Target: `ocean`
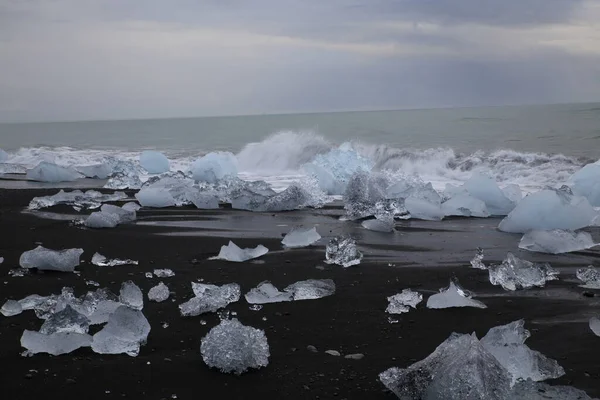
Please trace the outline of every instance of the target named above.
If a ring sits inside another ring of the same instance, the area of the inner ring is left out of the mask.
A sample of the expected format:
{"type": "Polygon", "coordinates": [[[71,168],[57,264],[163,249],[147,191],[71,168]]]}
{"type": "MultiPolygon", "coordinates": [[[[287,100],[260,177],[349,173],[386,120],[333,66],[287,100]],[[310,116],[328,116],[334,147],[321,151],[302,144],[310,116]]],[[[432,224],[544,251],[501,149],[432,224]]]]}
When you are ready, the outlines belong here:
{"type": "Polygon", "coordinates": [[[348,141],[358,153],[374,162],[376,168],[413,176],[417,175],[442,190],[446,183],[461,184],[476,171],[491,176],[502,185],[512,183],[519,184],[525,192],[559,185],[583,165],[600,159],[600,103],[419,110],[350,112],[140,120],[0,124],[0,147],[9,153],[8,162],[33,167],[42,159],[64,165],[87,165],[100,162],[108,155],[135,159],[143,149],[161,150],[171,159],[173,169],[185,170],[194,159],[212,151],[230,151],[237,155],[241,177],[247,179],[263,179],[280,189],[303,175],[301,166],[317,156],[348,141]]]}

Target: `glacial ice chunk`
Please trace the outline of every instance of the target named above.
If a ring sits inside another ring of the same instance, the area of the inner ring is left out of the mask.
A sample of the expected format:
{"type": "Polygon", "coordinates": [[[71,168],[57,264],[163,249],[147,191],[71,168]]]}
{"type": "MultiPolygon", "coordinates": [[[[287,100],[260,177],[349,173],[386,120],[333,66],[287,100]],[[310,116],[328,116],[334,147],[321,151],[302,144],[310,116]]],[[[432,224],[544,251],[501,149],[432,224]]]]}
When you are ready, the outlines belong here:
{"type": "Polygon", "coordinates": [[[138,261],[128,259],[124,260],[118,259],[108,259],[104,256],[96,252],[93,256],[91,262],[94,265],[102,267],[112,266],[131,265],[138,265],[138,261]]]}
{"type": "Polygon", "coordinates": [[[506,197],[507,198],[516,205],[517,204],[522,200],[523,196],[522,191],[519,185],[515,184],[510,184],[503,188],[502,187],[502,191],[506,197]]]}
{"type": "Polygon", "coordinates": [[[414,187],[411,191],[410,195],[404,200],[404,205],[412,218],[417,219],[438,221],[444,218],[444,213],[441,207],[441,198],[432,186],[430,182],[420,187],[414,187]]]}
{"type": "Polygon", "coordinates": [[[600,207],[600,165],[596,163],[592,164],[588,164],[578,171],[576,172],[568,179],[567,183],[572,189],[574,195],[586,197],[590,204],[595,207],[600,207]]]}
{"type": "Polygon", "coordinates": [[[21,304],[19,301],[13,300],[7,300],[2,306],[0,309],[0,313],[6,317],[9,317],[17,315],[22,313],[23,309],[21,304]]]}
{"type": "Polygon", "coordinates": [[[110,166],[106,164],[102,163],[103,164],[97,164],[80,166],[76,166],[75,169],[86,177],[96,179],[106,179],[112,174],[112,170],[110,166]]]}
{"type": "Polygon", "coordinates": [[[28,205],[28,209],[33,210],[37,210],[57,205],[64,204],[71,205],[83,209],[95,209],[100,207],[101,203],[109,201],[117,201],[127,198],[126,194],[122,192],[115,192],[112,194],[104,194],[94,190],[89,190],[85,192],[78,190],[67,192],[60,190],[57,194],[49,196],[34,197],[28,205]]]}
{"type": "Polygon", "coordinates": [[[270,354],[267,339],[263,330],[258,329],[241,324],[236,318],[229,320],[224,320],[218,325],[210,330],[208,334],[202,338],[200,349],[203,360],[209,367],[218,369],[224,373],[234,373],[238,375],[252,368],[256,369],[267,366],[270,354]]]}
{"type": "Polygon", "coordinates": [[[387,199],[386,190],[390,183],[389,179],[382,174],[374,173],[369,173],[362,171],[358,171],[351,176],[347,184],[344,194],[344,207],[346,211],[346,217],[352,220],[358,219],[375,215],[376,211],[376,203],[381,202],[387,199]]]}
{"type": "Polygon", "coordinates": [[[490,216],[490,213],[487,208],[485,202],[468,194],[459,194],[442,203],[441,208],[445,216],[456,216],[473,217],[486,218],[490,216]]]}
{"type": "Polygon", "coordinates": [[[83,249],[70,249],[58,251],[48,249],[41,246],[39,246],[34,249],[23,253],[20,258],[20,266],[24,268],[36,268],[40,270],[50,270],[66,272],[73,272],[76,266],[78,266],[80,262],[80,256],[84,253],[83,249]]]}
{"type": "Polygon", "coordinates": [[[269,281],[264,281],[259,284],[256,288],[252,288],[245,296],[246,301],[251,304],[263,304],[281,302],[292,301],[293,293],[281,292],[273,285],[269,281]]]}
{"type": "Polygon", "coordinates": [[[219,204],[220,198],[216,192],[207,193],[201,192],[196,193],[188,193],[188,199],[199,209],[219,209],[219,204]]]}
{"type": "Polygon", "coordinates": [[[527,196],[501,221],[498,227],[501,231],[512,233],[524,233],[531,230],[550,230],[554,229],[575,230],[591,225],[598,214],[584,197],[573,196],[563,191],[547,189],[527,196]]]}
{"type": "Polygon", "coordinates": [[[30,170],[28,170],[26,175],[27,179],[35,181],[55,183],[59,182],[74,181],[82,177],[78,172],[71,168],[60,166],[50,162],[42,161],[37,166],[30,170]]]}
{"type": "Polygon", "coordinates": [[[484,252],[482,248],[477,248],[476,253],[474,257],[470,262],[471,266],[476,269],[487,270],[487,268],[483,262],[484,256],[484,252]]]}
{"type": "Polygon", "coordinates": [[[134,210],[125,209],[124,207],[119,207],[114,205],[108,204],[103,204],[101,207],[101,211],[107,213],[113,214],[119,216],[119,223],[125,223],[132,222],[136,220],[136,211],[134,210]]]}
{"type": "Polygon", "coordinates": [[[167,172],[170,170],[170,164],[168,159],[163,153],[156,151],[147,150],[142,152],[140,156],[140,166],[145,169],[148,173],[153,174],[159,174],[167,172]]]}
{"type": "Polygon", "coordinates": [[[148,293],[148,299],[152,301],[158,302],[162,302],[168,299],[170,295],[170,292],[168,287],[162,282],[159,283],[159,284],[151,288],[148,293]]]}
{"type": "Polygon", "coordinates": [[[576,277],[585,284],[580,287],[595,289],[600,289],[600,272],[593,266],[591,265],[586,268],[581,268],[576,271],[576,277]]]}
{"type": "Polygon", "coordinates": [[[494,180],[480,174],[474,174],[464,185],[465,188],[471,196],[476,198],[484,202],[490,214],[500,216],[509,214],[514,209],[516,204],[508,198],[502,190],[498,186],[494,180]]]}
{"type": "Polygon", "coordinates": [[[368,230],[379,232],[387,232],[385,233],[393,232],[395,227],[395,223],[394,219],[392,215],[377,215],[376,218],[364,220],[361,224],[361,226],[368,230]]]}
{"type": "Polygon", "coordinates": [[[389,303],[385,311],[390,314],[400,314],[409,312],[410,308],[409,307],[415,308],[422,301],[423,297],[421,293],[413,291],[410,289],[405,289],[400,293],[396,294],[392,296],[386,297],[389,303]]]}
{"type": "Polygon", "coordinates": [[[140,346],[146,343],[148,335],[151,329],[150,325],[148,321],[141,311],[125,306],[120,306],[109,318],[108,322],[102,330],[96,333],[93,337],[91,345],[94,352],[101,354],[119,354],[124,353],[131,356],[136,356],[139,354],[140,346]]]}
{"type": "Polygon", "coordinates": [[[530,379],[534,381],[542,381],[548,379],[554,379],[564,375],[565,371],[556,361],[548,358],[539,352],[532,350],[524,343],[531,335],[529,331],[524,328],[525,321],[521,319],[508,324],[491,328],[485,336],[481,339],[481,343],[486,350],[491,353],[510,374],[512,378],[512,385],[521,380],[525,380],[530,379]]]}
{"type": "Polygon", "coordinates": [[[355,240],[348,236],[339,236],[331,239],[326,247],[326,258],[325,262],[329,264],[335,264],[347,267],[360,264],[363,255],[357,248],[355,240]]]}
{"type": "Polygon", "coordinates": [[[589,321],[589,326],[592,331],[596,336],[600,336],[600,319],[596,317],[592,317],[589,321]]]}
{"type": "Polygon", "coordinates": [[[145,187],[135,194],[136,198],[143,207],[163,208],[166,207],[175,206],[176,202],[171,194],[168,189],[163,188],[149,187],[145,187]]]}
{"type": "Polygon", "coordinates": [[[55,356],[70,353],[82,347],[90,347],[93,338],[87,334],[71,332],[60,332],[47,335],[33,331],[25,330],[21,338],[21,346],[27,349],[27,353],[31,355],[41,353],[47,353],[55,356]]]}
{"type": "Polygon", "coordinates": [[[208,284],[204,284],[192,282],[192,286],[195,296],[186,302],[179,305],[180,312],[182,316],[196,316],[205,313],[214,312],[227,306],[228,304],[239,301],[241,293],[240,286],[234,283],[227,284],[220,286],[208,284]]]}
{"type": "Polygon", "coordinates": [[[318,188],[315,182],[308,179],[293,184],[281,192],[270,195],[261,194],[247,189],[236,191],[231,194],[231,200],[232,208],[252,211],[257,212],[271,212],[288,211],[310,207],[317,208],[321,207],[328,201],[328,197],[318,188]]]}
{"type": "Polygon", "coordinates": [[[577,232],[566,230],[555,229],[547,231],[533,230],[524,234],[519,244],[519,248],[534,252],[554,254],[559,254],[588,249],[598,244],[594,243],[590,234],[586,232],[577,232]]]}
{"type": "Polygon", "coordinates": [[[440,293],[430,296],[427,302],[427,308],[434,309],[439,309],[457,307],[465,307],[488,308],[485,304],[479,301],[472,299],[473,294],[466,291],[458,284],[458,281],[450,281],[449,287],[440,290],[440,293]]]}
{"type": "Polygon", "coordinates": [[[122,283],[120,291],[119,300],[121,303],[133,309],[138,310],[143,309],[143,294],[141,290],[133,281],[127,281],[122,283]]]}
{"type": "Polygon", "coordinates": [[[526,260],[520,259],[513,254],[509,252],[506,259],[500,265],[490,265],[488,268],[490,282],[494,285],[500,285],[506,290],[528,289],[535,286],[539,287],[543,287],[547,281],[557,280],[559,272],[553,269],[549,263],[533,263],[526,260]]]}
{"type": "Polygon", "coordinates": [[[122,206],[122,210],[137,212],[141,207],[138,203],[131,201],[126,203],[122,206]]]}
{"type": "Polygon", "coordinates": [[[140,189],[142,186],[142,182],[139,175],[129,175],[122,172],[114,173],[112,175],[104,186],[104,188],[121,190],[126,189],[140,189]]]}
{"type": "Polygon", "coordinates": [[[285,293],[290,293],[293,301],[306,300],[311,300],[323,298],[334,294],[336,289],[335,284],[331,279],[318,280],[312,279],[297,282],[288,286],[284,290],[285,293]]]}
{"type": "Polygon", "coordinates": [[[234,154],[227,152],[212,152],[194,161],[190,168],[194,180],[210,183],[215,183],[224,178],[229,176],[233,177],[237,176],[238,171],[237,160],[234,154]]]}
{"type": "Polygon", "coordinates": [[[86,227],[96,229],[109,228],[113,228],[119,225],[120,220],[118,215],[104,212],[94,212],[84,220],[84,224],[86,227]]]}
{"type": "Polygon", "coordinates": [[[68,304],[67,304],[64,309],[53,314],[44,322],[39,332],[46,335],[50,335],[56,333],[63,333],[70,332],[84,334],[88,333],[90,322],[88,318],[76,311],[68,304]]]}
{"type": "Polygon", "coordinates": [[[162,278],[166,278],[175,276],[175,273],[170,269],[155,269],[153,272],[153,274],[157,277],[162,278]]]}
{"type": "Polygon", "coordinates": [[[265,246],[259,245],[255,248],[248,248],[242,249],[236,245],[231,241],[229,241],[229,244],[222,246],[220,251],[218,255],[214,257],[209,258],[209,260],[223,260],[235,262],[243,262],[252,259],[260,257],[267,253],[269,251],[265,246]]]}
{"type": "Polygon", "coordinates": [[[295,227],[289,232],[285,236],[282,241],[282,243],[285,247],[292,248],[304,247],[309,246],[317,242],[322,237],[317,233],[316,227],[308,228],[299,227],[295,227]]]}

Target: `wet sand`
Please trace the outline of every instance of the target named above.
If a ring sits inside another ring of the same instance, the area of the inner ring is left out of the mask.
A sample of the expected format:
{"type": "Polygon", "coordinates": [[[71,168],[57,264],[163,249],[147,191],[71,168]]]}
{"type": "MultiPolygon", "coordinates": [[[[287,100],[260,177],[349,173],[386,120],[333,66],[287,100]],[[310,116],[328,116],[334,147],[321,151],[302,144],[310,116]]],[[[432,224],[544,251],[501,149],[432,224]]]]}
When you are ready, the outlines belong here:
{"type": "Polygon", "coordinates": [[[24,329],[38,330],[42,322],[30,311],[10,318],[0,317],[0,386],[7,399],[27,399],[59,396],[63,399],[113,399],[129,398],[168,399],[175,395],[180,399],[216,398],[233,399],[267,398],[278,399],[395,399],[378,380],[378,374],[391,366],[405,367],[428,355],[453,332],[485,334],[489,328],[523,318],[532,335],[526,344],[561,363],[567,375],[549,383],[573,385],[593,396],[600,397],[600,339],[591,333],[587,322],[590,316],[600,316],[600,297],[585,297],[574,275],[577,268],[598,262],[600,252],[595,250],[560,256],[520,252],[517,248],[519,236],[496,231],[498,220],[454,219],[441,222],[413,221],[399,222],[393,235],[366,231],[356,223],[339,221],[340,207],[284,213],[255,214],[227,209],[204,211],[188,208],[138,211],[138,222],[107,230],[90,230],[70,223],[77,214],[71,207],[61,206],[46,210],[45,219],[22,210],[34,196],[56,193],[57,189],[28,189],[20,190],[0,190],[0,256],[6,259],[0,266],[0,302],[33,294],[58,293],[63,286],[74,286],[77,296],[95,288],[84,283],[91,279],[118,293],[121,282],[132,279],[145,292],[162,280],[175,294],[166,303],[145,302],[144,313],[152,326],[147,345],[142,348],[139,357],[99,355],[86,348],[67,355],[22,357],[19,339],[24,329]],[[199,354],[200,339],[218,322],[217,314],[182,319],[176,306],[192,297],[191,280],[217,284],[238,282],[244,293],[265,279],[280,287],[309,278],[334,280],[338,288],[335,295],[317,300],[265,305],[261,311],[251,311],[244,299],[227,307],[245,324],[266,330],[271,354],[269,367],[237,376],[222,374],[205,366],[199,354]],[[532,261],[548,261],[561,271],[561,281],[550,282],[545,288],[510,293],[489,284],[487,272],[467,267],[477,245],[486,250],[486,262],[500,261],[509,250],[532,261]],[[17,267],[20,254],[35,247],[37,242],[54,249],[80,247],[84,249],[80,274],[40,273],[18,278],[10,277],[7,270],[17,267]],[[426,297],[447,285],[453,275],[489,308],[429,310],[425,307],[426,297]],[[366,257],[361,264],[347,269],[324,264],[324,247],[328,237],[348,232],[357,239],[366,257]],[[264,264],[209,261],[231,237],[241,248],[263,244],[271,251],[261,258],[264,264]],[[307,249],[282,250],[281,235],[301,223],[316,224],[323,240],[307,249]],[[395,317],[399,323],[389,324],[386,298],[406,288],[422,291],[425,301],[407,314],[395,317]],[[139,266],[95,267],[89,262],[96,251],[110,258],[129,258],[140,261],[139,266]],[[171,268],[176,274],[173,278],[147,279],[143,274],[156,268],[171,268]],[[366,356],[358,361],[324,354],[329,349],[346,354],[361,353],[366,356]],[[320,350],[316,354],[307,350],[309,344],[320,350]]]}

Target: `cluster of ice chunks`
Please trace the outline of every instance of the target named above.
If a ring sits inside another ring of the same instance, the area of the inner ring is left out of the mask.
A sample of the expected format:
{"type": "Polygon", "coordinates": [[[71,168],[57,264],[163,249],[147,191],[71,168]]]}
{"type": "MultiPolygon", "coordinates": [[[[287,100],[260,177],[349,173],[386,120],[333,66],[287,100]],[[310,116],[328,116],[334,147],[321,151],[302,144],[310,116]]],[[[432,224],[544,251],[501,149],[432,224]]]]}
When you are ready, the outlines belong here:
{"type": "Polygon", "coordinates": [[[156,151],[148,150],[142,152],[140,156],[140,166],[145,169],[148,173],[153,174],[159,174],[167,172],[170,170],[170,164],[168,159],[163,153],[156,151]]]}
{"type": "Polygon", "coordinates": [[[315,227],[309,228],[298,227],[294,227],[291,231],[286,234],[282,241],[283,245],[288,248],[294,248],[310,246],[322,238],[321,237],[315,227]]]}
{"type": "Polygon", "coordinates": [[[519,248],[530,251],[554,254],[559,254],[588,249],[597,245],[593,240],[590,234],[586,232],[577,232],[566,230],[555,229],[547,231],[533,230],[524,234],[519,244],[519,248]]]}
{"type": "Polygon", "coordinates": [[[118,201],[127,198],[126,194],[122,192],[115,192],[112,194],[104,194],[94,190],[89,190],[85,192],[78,190],[67,192],[60,190],[57,194],[49,196],[35,197],[31,200],[28,206],[28,209],[33,210],[37,210],[62,204],[72,205],[75,209],[94,209],[100,207],[102,203],[110,201],[118,201]]]}
{"type": "Polygon", "coordinates": [[[209,367],[218,369],[224,373],[230,373],[241,374],[252,368],[256,369],[267,366],[270,353],[265,331],[244,325],[235,319],[223,319],[217,327],[212,328],[206,336],[202,338],[201,343],[200,350],[203,360],[209,367]]]}
{"type": "Polygon", "coordinates": [[[151,288],[148,293],[148,299],[152,301],[158,302],[162,302],[168,299],[170,295],[170,292],[168,287],[162,282],[159,283],[159,284],[151,288]]]}
{"type": "Polygon", "coordinates": [[[408,307],[416,308],[417,305],[422,301],[423,297],[421,293],[413,291],[410,289],[405,289],[400,293],[396,294],[392,296],[386,297],[389,303],[385,311],[390,314],[400,314],[409,312],[410,308],[408,307]]]}
{"type": "Polygon", "coordinates": [[[487,308],[485,304],[477,300],[472,299],[473,294],[462,288],[456,279],[451,281],[447,288],[440,289],[440,293],[435,294],[429,297],[427,303],[427,308],[434,309],[440,309],[456,307],[464,307],[487,308]]]}
{"type": "Polygon", "coordinates": [[[240,286],[234,283],[226,284],[221,286],[206,284],[192,282],[192,288],[195,296],[186,302],[179,305],[180,312],[182,316],[197,316],[205,313],[214,312],[225,307],[231,303],[239,301],[241,293],[240,286]]]}
{"type": "Polygon", "coordinates": [[[529,195],[519,202],[515,209],[501,221],[498,228],[502,231],[512,233],[523,233],[533,230],[550,230],[554,229],[575,230],[591,225],[598,214],[590,204],[586,198],[572,195],[563,190],[546,189],[529,195]]]}
{"type": "Polygon", "coordinates": [[[124,260],[116,259],[108,259],[104,256],[96,252],[93,256],[91,262],[94,265],[102,267],[108,267],[124,265],[138,265],[138,261],[128,259],[124,260]]]}
{"type": "Polygon", "coordinates": [[[313,280],[311,279],[297,282],[288,286],[281,292],[273,285],[267,281],[261,282],[257,287],[250,290],[245,296],[246,301],[251,304],[262,304],[291,301],[319,299],[335,294],[335,284],[331,279],[319,280],[313,280]]]}
{"type": "Polygon", "coordinates": [[[121,207],[105,204],[101,206],[101,211],[92,213],[84,222],[84,226],[91,228],[113,228],[122,223],[132,222],[136,220],[136,210],[129,210],[121,207]]]}
{"type": "Polygon", "coordinates": [[[60,166],[56,164],[45,161],[41,161],[37,166],[32,169],[27,171],[26,178],[29,180],[53,183],[74,181],[82,177],[82,175],[72,168],[60,166]]]}
{"type": "Polygon", "coordinates": [[[49,334],[44,334],[35,331],[25,330],[20,338],[21,346],[26,349],[25,355],[32,355],[40,353],[47,353],[55,356],[70,353],[82,347],[90,347],[92,343],[92,335],[72,332],[64,332],[49,334]]]}
{"type": "Polygon", "coordinates": [[[99,179],[106,179],[112,174],[112,170],[110,166],[106,164],[102,163],[103,164],[84,165],[75,167],[76,170],[83,175],[88,178],[99,179]]]}
{"type": "Polygon", "coordinates": [[[144,172],[137,162],[136,163],[130,160],[124,160],[113,157],[106,158],[106,163],[112,171],[109,179],[104,187],[111,189],[141,189],[142,183],[140,176],[144,172]]]}
{"type": "Polygon", "coordinates": [[[208,258],[211,260],[223,260],[235,262],[242,262],[260,257],[267,253],[268,253],[268,249],[262,245],[259,245],[255,248],[248,248],[242,249],[236,245],[231,241],[229,241],[228,245],[224,245],[222,246],[218,255],[214,257],[208,258]]]}
{"type": "Polygon", "coordinates": [[[326,247],[326,258],[325,262],[329,264],[335,264],[340,265],[346,268],[351,266],[360,264],[363,257],[363,255],[357,248],[355,240],[348,236],[339,236],[331,239],[326,247]]]}
{"type": "Polygon", "coordinates": [[[593,207],[600,207],[600,164],[596,163],[585,165],[581,170],[580,170],[575,173],[568,179],[567,183],[571,188],[574,194],[578,196],[582,196],[586,198],[593,207]]]}
{"type": "Polygon", "coordinates": [[[30,269],[31,268],[35,268],[39,270],[49,270],[65,272],[73,272],[76,266],[78,266],[80,262],[80,256],[84,253],[83,249],[69,249],[58,251],[56,251],[39,246],[34,249],[23,253],[20,258],[19,262],[21,267],[30,269]]]}
{"type": "Polygon", "coordinates": [[[244,188],[228,195],[231,199],[232,208],[260,212],[268,212],[289,211],[308,207],[317,208],[323,207],[329,199],[316,185],[316,181],[309,179],[305,179],[291,185],[281,192],[268,195],[244,188]]]}
{"type": "Polygon", "coordinates": [[[596,289],[600,289],[600,272],[593,266],[591,265],[586,268],[581,268],[576,271],[576,277],[585,284],[580,286],[587,288],[596,289]]]}
{"type": "Polygon", "coordinates": [[[520,259],[513,254],[509,252],[506,259],[500,265],[490,265],[488,268],[490,282],[494,285],[500,285],[506,290],[513,291],[519,289],[527,289],[535,286],[539,287],[543,287],[547,281],[557,280],[559,272],[553,269],[549,263],[533,263],[526,260],[520,259]]]}
{"type": "Polygon", "coordinates": [[[237,176],[238,171],[237,160],[234,154],[227,152],[212,152],[198,159],[191,165],[190,170],[194,179],[195,180],[210,183],[215,183],[226,177],[237,176]]]}
{"type": "Polygon", "coordinates": [[[145,203],[140,203],[144,206],[154,207],[179,206],[191,204],[191,197],[199,192],[199,187],[195,185],[191,176],[180,171],[164,173],[158,176],[151,177],[143,184],[142,188],[138,194],[143,198],[145,203]]]}

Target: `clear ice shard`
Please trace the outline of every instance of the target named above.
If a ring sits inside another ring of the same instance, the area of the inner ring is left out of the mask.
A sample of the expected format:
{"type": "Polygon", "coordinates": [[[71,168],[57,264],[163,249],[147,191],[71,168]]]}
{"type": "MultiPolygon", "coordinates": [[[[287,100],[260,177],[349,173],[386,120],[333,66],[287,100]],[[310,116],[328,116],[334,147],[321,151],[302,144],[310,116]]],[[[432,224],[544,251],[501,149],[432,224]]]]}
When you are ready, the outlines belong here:
{"type": "Polygon", "coordinates": [[[319,280],[311,280],[299,281],[288,286],[281,292],[273,285],[267,281],[261,282],[257,287],[250,290],[245,296],[246,301],[251,304],[261,304],[281,302],[318,299],[335,294],[335,284],[331,279],[319,280]]]}
{"type": "Polygon", "coordinates": [[[468,194],[459,194],[452,197],[441,205],[441,209],[445,216],[456,216],[487,218],[491,215],[486,206],[485,202],[468,194]]]}
{"type": "Polygon", "coordinates": [[[242,249],[236,245],[231,241],[229,241],[228,245],[223,245],[218,255],[214,257],[208,258],[211,260],[224,260],[234,262],[242,262],[260,257],[268,253],[269,250],[265,247],[259,244],[256,248],[248,248],[242,249]]]}
{"type": "Polygon", "coordinates": [[[36,268],[40,270],[50,270],[66,272],[73,272],[76,266],[78,266],[80,262],[80,256],[84,253],[83,249],[69,249],[58,251],[48,249],[41,246],[39,246],[34,249],[23,253],[20,258],[19,262],[21,267],[26,268],[36,268]]]}
{"type": "Polygon", "coordinates": [[[162,302],[168,299],[170,295],[170,292],[168,287],[162,282],[159,283],[159,284],[151,288],[148,292],[148,299],[152,301],[158,302],[162,302]]]}
{"type": "Polygon", "coordinates": [[[163,153],[156,151],[148,150],[142,152],[140,156],[140,166],[145,169],[148,173],[153,174],[159,174],[167,172],[170,170],[170,164],[168,159],[163,153]]]}
{"type": "Polygon", "coordinates": [[[559,254],[588,249],[597,245],[592,239],[591,235],[586,232],[578,232],[556,229],[547,231],[533,230],[524,234],[519,244],[519,248],[534,252],[554,254],[559,254]]]}
{"type": "Polygon", "coordinates": [[[127,198],[126,194],[122,192],[115,192],[112,194],[104,194],[94,190],[89,190],[85,192],[78,190],[67,192],[61,190],[56,194],[49,196],[34,197],[30,202],[27,209],[33,210],[37,210],[57,205],[64,204],[75,206],[84,209],[94,209],[100,207],[101,203],[111,201],[118,201],[127,198]]]}
{"type": "Polygon", "coordinates": [[[142,310],[144,305],[143,300],[143,294],[141,290],[133,281],[127,281],[122,283],[119,296],[119,301],[123,304],[133,309],[138,310],[142,310]]]}
{"type": "Polygon", "coordinates": [[[156,187],[144,187],[137,193],[135,195],[136,198],[143,207],[162,208],[168,207],[176,205],[176,201],[168,189],[164,188],[156,187]]]}
{"type": "Polygon", "coordinates": [[[576,271],[576,277],[584,283],[581,287],[593,289],[600,289],[600,272],[593,266],[591,265],[585,268],[581,268],[576,271]]]}
{"type": "Polygon", "coordinates": [[[215,192],[209,193],[197,192],[195,193],[188,193],[187,199],[192,202],[196,208],[201,209],[219,209],[220,196],[215,192]]]}
{"type": "Polygon", "coordinates": [[[500,265],[490,265],[488,268],[490,282],[494,285],[500,285],[506,290],[528,289],[535,286],[539,287],[543,287],[547,281],[557,280],[559,272],[553,269],[549,263],[533,263],[526,260],[520,259],[513,254],[509,252],[506,259],[500,265]]]}
{"type": "Polygon", "coordinates": [[[70,332],[84,334],[88,333],[90,322],[88,318],[76,311],[68,304],[67,304],[63,310],[56,312],[47,318],[41,327],[39,332],[46,335],[50,335],[56,333],[63,333],[70,332]]]}
{"type": "Polygon", "coordinates": [[[508,371],[512,378],[512,385],[519,381],[530,379],[534,381],[542,381],[548,379],[554,379],[564,375],[565,371],[556,361],[548,358],[539,352],[532,350],[524,343],[531,336],[529,331],[524,328],[525,320],[518,320],[506,325],[491,328],[485,336],[481,339],[481,343],[485,349],[493,355],[504,368],[508,371]]]}
{"type": "Polygon", "coordinates": [[[124,260],[118,259],[108,259],[104,256],[96,252],[93,256],[91,262],[94,265],[104,267],[110,266],[110,267],[114,266],[127,265],[138,265],[138,261],[128,259],[124,260]]]}
{"type": "Polygon", "coordinates": [[[590,204],[586,198],[572,195],[562,190],[555,190],[547,189],[528,195],[500,222],[498,229],[505,232],[514,233],[523,233],[533,230],[550,230],[554,229],[575,230],[591,225],[598,214],[590,204]]]}
{"type": "Polygon", "coordinates": [[[596,336],[600,336],[600,319],[596,317],[592,317],[589,321],[589,326],[592,331],[596,336]]]}
{"type": "Polygon", "coordinates": [[[101,354],[119,354],[124,353],[130,356],[136,356],[139,354],[140,346],[146,343],[148,335],[151,329],[150,325],[141,311],[125,306],[120,306],[114,313],[110,315],[108,322],[102,330],[96,333],[93,337],[91,345],[94,352],[101,354]]]}
{"type": "Polygon", "coordinates": [[[89,228],[98,229],[109,228],[113,228],[119,225],[119,216],[117,215],[104,212],[94,212],[84,220],[84,225],[89,228]]]}
{"type": "Polygon", "coordinates": [[[576,172],[568,179],[567,184],[571,187],[574,194],[580,196],[586,197],[591,205],[595,207],[600,207],[600,164],[596,163],[585,165],[583,168],[576,172]]]}
{"type": "Polygon", "coordinates": [[[516,204],[506,196],[504,192],[500,189],[494,180],[480,174],[474,174],[464,185],[464,187],[471,196],[484,202],[488,211],[491,215],[502,216],[507,215],[515,208],[516,204]]]}
{"type": "Polygon", "coordinates": [[[88,334],[84,334],[71,332],[60,332],[47,335],[34,331],[25,330],[21,338],[21,346],[27,349],[27,354],[31,355],[39,353],[47,353],[55,356],[69,353],[82,347],[90,347],[93,338],[88,334]]]}
{"type": "Polygon", "coordinates": [[[404,205],[409,213],[411,218],[417,219],[439,221],[445,216],[441,206],[441,198],[432,186],[431,183],[425,185],[420,187],[415,187],[410,194],[404,201],[404,205]]]}
{"type": "Polygon", "coordinates": [[[253,304],[263,304],[281,302],[292,301],[293,293],[281,292],[273,285],[269,281],[265,281],[258,284],[256,288],[252,288],[249,292],[245,294],[245,298],[248,303],[253,304]]]}
{"type": "Polygon", "coordinates": [[[465,307],[488,308],[485,304],[479,301],[472,299],[473,294],[466,291],[459,285],[457,280],[450,281],[449,287],[440,290],[440,293],[429,296],[427,303],[427,308],[434,309],[439,309],[457,307],[465,307]]]}
{"type": "Polygon", "coordinates": [[[329,264],[335,264],[347,267],[360,264],[363,255],[357,248],[355,240],[348,236],[339,236],[331,239],[326,247],[326,258],[325,262],[329,264]]]}
{"type": "Polygon", "coordinates": [[[139,175],[128,175],[122,172],[114,173],[112,175],[104,186],[104,188],[121,190],[126,189],[140,189],[142,186],[142,182],[139,175]]]}
{"type": "Polygon", "coordinates": [[[234,154],[227,152],[212,152],[198,159],[191,165],[190,170],[194,179],[193,180],[210,183],[216,183],[222,179],[228,177],[236,177],[238,172],[237,160],[234,154]]]}
{"type": "Polygon", "coordinates": [[[461,334],[453,333],[450,337],[436,348],[434,352],[424,359],[404,369],[393,367],[379,374],[379,380],[401,400],[509,400],[511,378],[508,373],[492,354],[487,351],[474,334],[461,334]]]}
{"type": "Polygon", "coordinates": [[[290,232],[286,234],[282,241],[282,243],[285,247],[292,248],[304,247],[309,246],[317,242],[322,237],[317,233],[316,227],[308,228],[298,227],[294,227],[290,232]]]}
{"type": "Polygon", "coordinates": [[[421,293],[413,291],[410,289],[405,289],[400,293],[396,294],[392,296],[386,297],[389,303],[385,311],[390,314],[400,314],[409,312],[410,308],[408,307],[416,308],[417,305],[422,301],[423,297],[421,293]]]}
{"type": "Polygon", "coordinates": [[[124,207],[119,207],[114,205],[108,204],[103,204],[101,207],[101,212],[117,215],[119,219],[119,223],[125,223],[132,222],[136,220],[136,211],[134,210],[127,209],[123,206],[124,207]]]}
{"type": "Polygon", "coordinates": [[[43,182],[58,183],[58,182],[75,181],[83,176],[72,168],[60,166],[50,162],[42,161],[37,166],[30,170],[28,170],[26,176],[28,180],[43,182]]]}
{"type": "Polygon", "coordinates": [[[22,306],[20,302],[15,300],[7,300],[2,306],[0,309],[0,313],[6,317],[10,317],[16,315],[21,314],[23,310],[22,306]]]}
{"type": "Polygon", "coordinates": [[[221,286],[206,284],[192,282],[192,288],[195,296],[186,302],[179,305],[180,312],[182,316],[197,316],[205,313],[214,312],[225,307],[231,303],[239,301],[241,293],[240,286],[234,283],[226,284],[221,286]]]}
{"type": "Polygon", "coordinates": [[[170,269],[155,269],[153,272],[156,277],[163,278],[171,277],[175,276],[175,273],[170,269]]]}
{"type": "Polygon", "coordinates": [[[390,185],[390,181],[385,175],[360,171],[352,175],[349,180],[344,193],[344,208],[346,211],[346,219],[354,220],[376,215],[377,209],[376,204],[387,201],[386,192],[386,188],[390,185]]]}
{"type": "Polygon", "coordinates": [[[487,270],[487,268],[483,262],[484,256],[484,252],[482,248],[477,248],[476,253],[474,257],[470,262],[472,268],[476,269],[487,270]]]}
{"type": "Polygon", "coordinates": [[[379,232],[387,232],[385,233],[393,232],[395,227],[395,223],[394,219],[392,215],[377,215],[376,218],[364,220],[361,224],[361,226],[368,230],[379,232]]]}
{"type": "Polygon", "coordinates": [[[222,320],[219,325],[211,329],[207,335],[201,339],[200,351],[204,361],[209,367],[218,369],[224,373],[230,373],[241,374],[252,368],[256,369],[267,366],[270,353],[265,331],[244,325],[234,318],[222,320]]]}
{"type": "Polygon", "coordinates": [[[107,179],[111,175],[112,171],[111,167],[108,165],[103,163],[99,164],[76,166],[75,168],[79,173],[83,174],[86,178],[101,179],[107,179]]]}

